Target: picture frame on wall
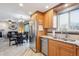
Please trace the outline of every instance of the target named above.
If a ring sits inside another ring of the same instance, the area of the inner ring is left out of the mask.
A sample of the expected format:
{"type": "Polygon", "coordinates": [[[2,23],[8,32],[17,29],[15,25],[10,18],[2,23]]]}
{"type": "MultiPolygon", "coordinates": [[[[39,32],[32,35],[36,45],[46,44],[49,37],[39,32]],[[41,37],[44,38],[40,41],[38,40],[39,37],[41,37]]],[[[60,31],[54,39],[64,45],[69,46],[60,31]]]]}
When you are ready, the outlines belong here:
{"type": "Polygon", "coordinates": [[[14,30],[18,29],[17,28],[17,26],[16,22],[11,22],[13,23],[9,24],[9,29],[14,30]]]}

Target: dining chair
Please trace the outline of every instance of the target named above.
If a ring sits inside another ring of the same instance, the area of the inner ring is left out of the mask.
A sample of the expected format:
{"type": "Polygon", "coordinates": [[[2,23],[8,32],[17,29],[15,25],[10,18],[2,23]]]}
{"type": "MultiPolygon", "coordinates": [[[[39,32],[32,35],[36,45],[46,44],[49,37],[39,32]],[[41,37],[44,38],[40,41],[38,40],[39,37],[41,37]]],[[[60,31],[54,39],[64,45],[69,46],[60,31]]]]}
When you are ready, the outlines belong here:
{"type": "Polygon", "coordinates": [[[13,33],[15,34],[11,34],[14,32],[8,32],[7,36],[9,39],[9,46],[14,45],[16,45],[17,39],[17,34],[13,33]],[[14,40],[15,44],[12,44],[12,43],[14,40]]]}

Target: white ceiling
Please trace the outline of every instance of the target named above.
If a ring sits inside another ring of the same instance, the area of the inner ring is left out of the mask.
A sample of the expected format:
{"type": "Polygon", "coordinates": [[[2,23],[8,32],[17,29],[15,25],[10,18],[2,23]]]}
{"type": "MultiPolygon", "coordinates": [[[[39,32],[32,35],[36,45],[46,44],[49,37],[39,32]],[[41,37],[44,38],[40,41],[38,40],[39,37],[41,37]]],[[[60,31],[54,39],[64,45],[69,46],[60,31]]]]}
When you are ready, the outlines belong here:
{"type": "Polygon", "coordinates": [[[13,20],[22,18],[28,20],[29,16],[29,12],[32,12],[33,13],[38,10],[42,12],[43,12],[49,9],[50,8],[56,6],[54,5],[58,5],[58,2],[57,4],[55,3],[25,3],[24,2],[23,7],[20,7],[18,3],[0,3],[0,20],[6,19],[4,20],[9,19],[15,19],[13,20]],[[47,9],[44,7],[49,6],[49,8],[47,9]]]}

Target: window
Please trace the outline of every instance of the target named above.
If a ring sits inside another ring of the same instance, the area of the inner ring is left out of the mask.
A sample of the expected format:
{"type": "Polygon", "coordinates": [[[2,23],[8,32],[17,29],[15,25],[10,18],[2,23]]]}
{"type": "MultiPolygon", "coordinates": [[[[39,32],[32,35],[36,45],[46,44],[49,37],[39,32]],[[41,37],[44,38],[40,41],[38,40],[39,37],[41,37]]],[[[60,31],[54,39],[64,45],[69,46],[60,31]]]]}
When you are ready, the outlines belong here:
{"type": "Polygon", "coordinates": [[[78,9],[71,11],[60,14],[59,13],[57,20],[58,18],[58,30],[66,30],[64,29],[69,30],[79,30],[79,9],[78,9]]]}
{"type": "Polygon", "coordinates": [[[70,28],[74,30],[79,30],[79,9],[75,10],[70,12],[70,28]]]}
{"type": "Polygon", "coordinates": [[[63,13],[65,14],[60,14],[58,17],[58,24],[59,30],[62,29],[68,28],[69,24],[69,14],[67,13],[63,13]]]}
{"type": "Polygon", "coordinates": [[[26,24],[25,27],[25,32],[29,32],[29,24],[26,24]]]}

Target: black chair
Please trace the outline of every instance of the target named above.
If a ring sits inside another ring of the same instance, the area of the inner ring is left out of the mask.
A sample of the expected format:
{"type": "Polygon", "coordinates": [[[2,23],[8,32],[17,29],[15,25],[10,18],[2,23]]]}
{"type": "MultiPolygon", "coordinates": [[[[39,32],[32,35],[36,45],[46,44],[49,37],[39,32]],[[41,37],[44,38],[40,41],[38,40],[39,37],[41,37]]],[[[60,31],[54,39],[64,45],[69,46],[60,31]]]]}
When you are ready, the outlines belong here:
{"type": "Polygon", "coordinates": [[[23,38],[22,33],[18,33],[17,40],[17,44],[23,44],[23,38]]]}
{"type": "Polygon", "coordinates": [[[28,38],[28,33],[26,32],[24,32],[23,36],[24,40],[26,40],[27,42],[28,38]]]}
{"type": "Polygon", "coordinates": [[[0,32],[0,38],[2,38],[2,32],[0,32]]]}
{"type": "Polygon", "coordinates": [[[9,39],[9,46],[13,45],[10,43],[13,41],[15,41],[15,46],[17,42],[17,33],[19,32],[10,31],[12,32],[8,32],[7,36],[9,39]]]}

